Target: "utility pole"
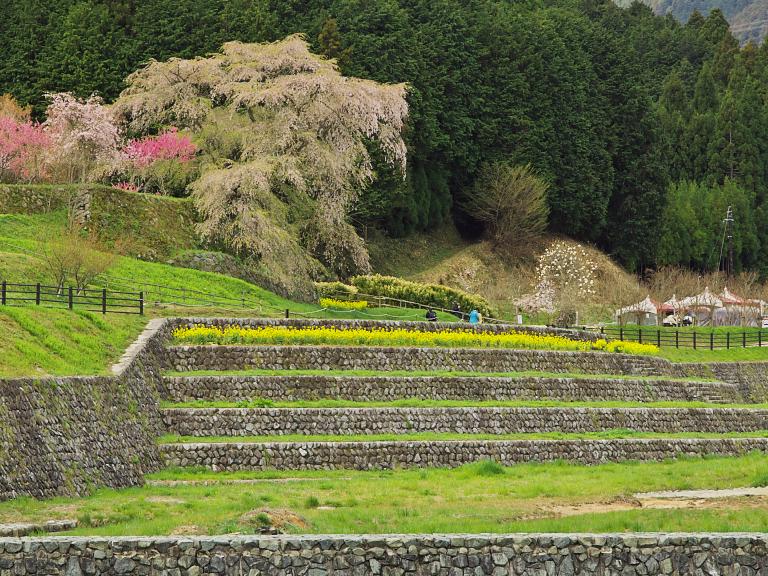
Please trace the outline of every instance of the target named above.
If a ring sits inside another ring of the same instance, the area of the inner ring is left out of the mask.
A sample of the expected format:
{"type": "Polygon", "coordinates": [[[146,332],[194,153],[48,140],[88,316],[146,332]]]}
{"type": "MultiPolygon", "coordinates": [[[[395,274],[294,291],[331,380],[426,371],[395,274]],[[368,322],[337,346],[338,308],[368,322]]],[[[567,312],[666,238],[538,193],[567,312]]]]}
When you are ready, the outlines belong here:
{"type": "Polygon", "coordinates": [[[734,270],[733,257],[733,225],[734,221],[732,207],[728,206],[724,223],[727,246],[727,259],[725,265],[725,269],[726,277],[730,278],[733,274],[734,270]]]}

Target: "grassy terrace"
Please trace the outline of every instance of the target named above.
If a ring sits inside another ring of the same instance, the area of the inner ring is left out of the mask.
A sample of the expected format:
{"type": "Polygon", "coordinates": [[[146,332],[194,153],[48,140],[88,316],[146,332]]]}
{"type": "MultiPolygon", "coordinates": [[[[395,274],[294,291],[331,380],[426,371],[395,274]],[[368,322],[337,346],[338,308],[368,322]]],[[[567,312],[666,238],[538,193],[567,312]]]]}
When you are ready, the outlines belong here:
{"type": "Polygon", "coordinates": [[[758,498],[734,499],[682,510],[641,507],[632,497],[633,493],[659,490],[759,486],[768,484],[768,461],[763,454],[750,454],[736,458],[688,458],[657,463],[621,463],[589,467],[564,463],[527,464],[506,468],[487,461],[450,470],[442,469],[384,471],[260,472],[213,473],[200,469],[172,469],[149,476],[149,482],[190,482],[182,485],[156,485],[120,490],[100,490],[90,497],[81,499],[58,498],[42,501],[26,498],[0,503],[0,522],[77,518],[80,524],[74,535],[131,535],[252,533],[273,514],[288,511],[296,523],[282,528],[293,533],[382,533],[550,531],[557,532],[690,531],[766,531],[768,527],[768,502],[758,498]],[[227,484],[245,480],[253,483],[227,484]]]}
{"type": "Polygon", "coordinates": [[[711,362],[764,362],[768,361],[768,346],[758,347],[736,348],[716,350],[701,349],[664,347],[660,348],[659,356],[667,359],[673,362],[700,362],[704,363],[711,362]]]}
{"type": "Polygon", "coordinates": [[[411,441],[474,441],[533,440],[599,440],[622,439],[679,439],[688,438],[709,439],[732,438],[761,438],[768,437],[768,430],[744,433],[738,432],[721,434],[713,433],[656,433],[638,432],[625,429],[614,429],[605,431],[574,434],[561,432],[506,434],[466,434],[444,433],[386,434],[358,435],[291,435],[269,436],[192,436],[164,435],[157,440],[161,444],[190,443],[257,443],[280,442],[361,442],[396,441],[400,442],[411,441]]]}

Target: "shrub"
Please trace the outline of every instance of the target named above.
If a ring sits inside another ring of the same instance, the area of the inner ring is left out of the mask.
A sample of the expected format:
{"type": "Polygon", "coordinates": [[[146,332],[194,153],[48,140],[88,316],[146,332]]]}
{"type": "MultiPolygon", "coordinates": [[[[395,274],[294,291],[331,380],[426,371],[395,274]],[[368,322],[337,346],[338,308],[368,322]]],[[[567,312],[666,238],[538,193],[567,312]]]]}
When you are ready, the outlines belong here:
{"type": "Polygon", "coordinates": [[[358,289],[354,286],[349,285],[336,281],[334,282],[315,282],[314,286],[319,297],[326,297],[330,298],[344,295],[351,296],[357,295],[358,289]]]}
{"type": "Polygon", "coordinates": [[[494,460],[482,460],[476,464],[473,471],[476,476],[488,476],[503,475],[505,471],[504,467],[498,462],[494,460]]]}
{"type": "Polygon", "coordinates": [[[324,308],[328,308],[340,310],[362,310],[368,307],[368,301],[345,301],[328,298],[320,298],[319,301],[320,305],[324,308]]]}
{"type": "Polygon", "coordinates": [[[401,279],[396,277],[377,275],[357,276],[350,281],[359,291],[364,294],[394,298],[446,309],[452,309],[454,303],[458,303],[462,311],[467,312],[476,308],[483,316],[493,317],[493,311],[489,303],[482,297],[465,292],[461,290],[439,285],[419,283],[401,279]]]}

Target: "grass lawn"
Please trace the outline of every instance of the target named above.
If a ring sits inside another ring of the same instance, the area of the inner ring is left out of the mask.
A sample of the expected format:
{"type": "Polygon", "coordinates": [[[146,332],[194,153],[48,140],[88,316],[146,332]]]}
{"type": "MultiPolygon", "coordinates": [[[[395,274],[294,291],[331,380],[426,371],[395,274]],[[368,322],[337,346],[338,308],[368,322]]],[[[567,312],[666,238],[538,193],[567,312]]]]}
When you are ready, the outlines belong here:
{"type": "Polygon", "coordinates": [[[695,362],[699,363],[716,362],[764,362],[768,361],[768,346],[762,347],[733,348],[729,349],[715,350],[685,348],[661,347],[659,356],[667,359],[673,362],[695,362]]]}
{"type": "Polygon", "coordinates": [[[462,400],[428,400],[417,398],[409,398],[391,401],[369,401],[365,402],[336,399],[303,400],[286,402],[260,398],[254,398],[246,401],[205,401],[201,400],[186,402],[163,402],[161,408],[190,408],[194,409],[217,408],[283,408],[287,409],[306,408],[455,408],[462,407],[485,408],[629,408],[732,409],[768,409],[768,404],[717,404],[702,402],[670,401],[650,402],[628,401],[571,401],[549,400],[500,400],[484,401],[462,400]]]}
{"type": "Polygon", "coordinates": [[[81,523],[74,535],[131,535],[252,533],[272,511],[288,511],[298,516],[301,525],[284,527],[292,533],[417,533],[553,531],[564,532],[681,531],[768,531],[768,502],[761,499],[732,499],[712,508],[685,511],[644,509],[632,506],[633,493],[671,489],[724,488],[763,485],[768,481],[768,459],[758,453],[736,458],[690,458],[654,463],[607,464],[591,467],[563,463],[527,464],[506,468],[486,461],[454,469],[379,471],[257,472],[213,473],[200,469],[169,469],[150,476],[149,481],[207,481],[211,484],[140,487],[122,490],[100,490],[86,499],[57,498],[41,501],[26,498],[0,503],[0,522],[34,521],[75,517],[81,523]],[[227,484],[219,481],[254,479],[262,481],[248,484],[227,484]],[[615,505],[631,509],[614,512],[615,505]]]}
{"type": "Polygon", "coordinates": [[[106,373],[110,365],[120,359],[126,348],[136,337],[145,326],[147,319],[141,316],[112,314],[104,316],[90,312],[47,309],[2,307],[0,313],[0,377],[60,375],[81,375],[106,373]]]}
{"type": "Polygon", "coordinates": [[[257,443],[280,442],[358,442],[417,441],[471,441],[538,440],[599,440],[622,439],[683,439],[760,438],[768,437],[768,430],[750,432],[716,433],[691,432],[677,433],[664,433],[638,432],[625,429],[614,429],[598,432],[574,433],[550,432],[538,433],[492,434],[423,433],[405,434],[337,435],[291,435],[269,436],[184,436],[168,434],[157,439],[160,444],[190,443],[257,443]]]}

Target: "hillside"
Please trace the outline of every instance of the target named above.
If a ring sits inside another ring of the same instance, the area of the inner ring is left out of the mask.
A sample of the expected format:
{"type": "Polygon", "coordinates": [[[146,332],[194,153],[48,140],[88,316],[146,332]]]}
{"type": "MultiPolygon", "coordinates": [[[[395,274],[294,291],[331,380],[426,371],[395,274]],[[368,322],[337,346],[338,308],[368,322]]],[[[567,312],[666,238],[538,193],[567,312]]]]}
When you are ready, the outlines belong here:
{"type": "MultiPolygon", "coordinates": [[[[712,9],[720,9],[731,25],[731,31],[743,44],[749,41],[762,42],[768,32],[768,0],[640,0],[652,7],[656,13],[661,15],[670,14],[682,22],[686,22],[695,10],[706,16],[712,9]]],[[[621,7],[628,7],[635,0],[615,0],[621,7]]]]}

